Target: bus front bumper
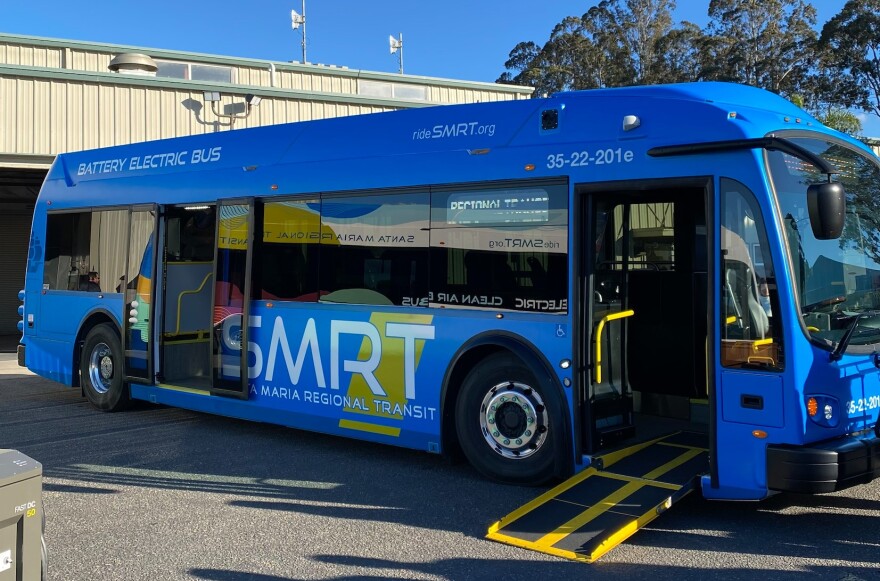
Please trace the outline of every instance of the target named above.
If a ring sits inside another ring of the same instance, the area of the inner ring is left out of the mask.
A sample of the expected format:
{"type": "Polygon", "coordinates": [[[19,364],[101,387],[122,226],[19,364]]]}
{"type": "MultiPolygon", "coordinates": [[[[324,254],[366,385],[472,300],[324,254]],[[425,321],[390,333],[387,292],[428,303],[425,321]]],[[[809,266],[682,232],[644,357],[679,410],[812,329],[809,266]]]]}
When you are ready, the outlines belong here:
{"type": "Polygon", "coordinates": [[[857,436],[849,436],[842,438],[805,446],[775,445],[767,446],[767,475],[768,489],[773,491],[815,494],[832,492],[868,482],[880,476],[880,437],[874,431],[857,436]]]}

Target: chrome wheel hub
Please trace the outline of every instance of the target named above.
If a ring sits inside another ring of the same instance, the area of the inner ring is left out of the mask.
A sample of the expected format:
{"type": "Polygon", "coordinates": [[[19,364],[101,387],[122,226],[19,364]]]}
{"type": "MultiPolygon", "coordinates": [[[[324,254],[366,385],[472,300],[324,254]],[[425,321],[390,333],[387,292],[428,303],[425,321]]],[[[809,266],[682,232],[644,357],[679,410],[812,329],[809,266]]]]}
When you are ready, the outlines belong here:
{"type": "Polygon", "coordinates": [[[537,452],[546,440],[548,428],[547,412],[543,400],[537,392],[527,385],[515,382],[505,382],[490,389],[482,401],[480,412],[480,420],[482,432],[487,443],[499,454],[506,458],[517,459],[526,458],[537,452]]]}
{"type": "Polygon", "coordinates": [[[94,346],[89,358],[89,365],[88,374],[92,385],[97,392],[102,394],[107,392],[112,384],[114,369],[114,365],[111,348],[103,342],[94,346]]]}

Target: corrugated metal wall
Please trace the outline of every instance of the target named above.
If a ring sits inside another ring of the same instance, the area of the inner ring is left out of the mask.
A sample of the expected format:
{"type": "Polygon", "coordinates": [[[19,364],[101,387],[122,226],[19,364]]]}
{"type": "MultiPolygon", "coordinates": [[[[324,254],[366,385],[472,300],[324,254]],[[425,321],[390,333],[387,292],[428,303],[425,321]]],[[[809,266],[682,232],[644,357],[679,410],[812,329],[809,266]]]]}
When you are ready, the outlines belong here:
{"type": "MultiPolygon", "coordinates": [[[[0,33],[0,168],[48,169],[52,156],[58,153],[223,130],[229,128],[229,120],[218,118],[204,99],[205,90],[221,91],[220,113],[242,113],[245,93],[260,94],[262,101],[247,118],[234,121],[237,128],[385,111],[426,105],[529,98],[527,88],[352,70],[340,67],[285,63],[21,36],[0,33]],[[111,73],[107,68],[113,57],[124,52],[146,53],[157,59],[230,68],[231,84],[111,73]]],[[[18,292],[23,284],[33,200],[1,199],[0,222],[0,335],[16,335],[18,292]]]]}
{"type": "Polygon", "coordinates": [[[33,46],[17,44],[4,43],[0,42],[0,62],[10,64],[15,64],[36,67],[61,68],[63,51],[57,48],[41,46],[33,46]]]}
{"type": "MultiPolygon", "coordinates": [[[[5,129],[0,134],[0,151],[30,154],[47,154],[123,144],[167,137],[205,133],[227,126],[228,120],[218,119],[198,91],[118,85],[103,85],[78,81],[33,79],[0,76],[0,122],[5,129]]],[[[265,98],[247,119],[235,121],[236,128],[385,111],[393,108],[340,102],[304,101],[265,98]]],[[[244,102],[240,97],[228,96],[219,104],[218,111],[222,113],[240,108],[244,102]]]]}

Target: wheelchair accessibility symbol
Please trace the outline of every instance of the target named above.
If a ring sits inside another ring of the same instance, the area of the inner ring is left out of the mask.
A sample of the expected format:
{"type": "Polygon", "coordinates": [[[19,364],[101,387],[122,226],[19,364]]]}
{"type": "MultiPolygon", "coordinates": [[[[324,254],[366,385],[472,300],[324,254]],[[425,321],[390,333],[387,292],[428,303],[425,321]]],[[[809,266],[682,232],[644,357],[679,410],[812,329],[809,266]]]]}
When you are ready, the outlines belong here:
{"type": "Polygon", "coordinates": [[[562,324],[558,324],[556,327],[556,336],[560,338],[563,338],[567,336],[566,326],[562,324]]]}

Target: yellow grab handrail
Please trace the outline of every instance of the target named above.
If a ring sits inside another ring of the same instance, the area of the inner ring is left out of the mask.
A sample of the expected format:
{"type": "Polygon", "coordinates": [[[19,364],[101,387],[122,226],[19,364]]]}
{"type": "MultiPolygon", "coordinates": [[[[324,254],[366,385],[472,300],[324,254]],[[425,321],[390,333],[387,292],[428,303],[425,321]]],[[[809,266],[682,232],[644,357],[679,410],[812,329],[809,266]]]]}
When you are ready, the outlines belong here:
{"type": "Polygon", "coordinates": [[[606,323],[615,320],[629,317],[634,315],[634,310],[627,310],[607,315],[600,320],[597,326],[595,338],[595,383],[597,384],[601,383],[601,335],[606,323]]]}

